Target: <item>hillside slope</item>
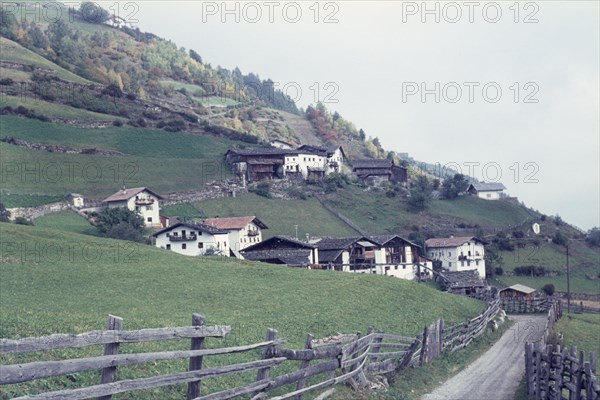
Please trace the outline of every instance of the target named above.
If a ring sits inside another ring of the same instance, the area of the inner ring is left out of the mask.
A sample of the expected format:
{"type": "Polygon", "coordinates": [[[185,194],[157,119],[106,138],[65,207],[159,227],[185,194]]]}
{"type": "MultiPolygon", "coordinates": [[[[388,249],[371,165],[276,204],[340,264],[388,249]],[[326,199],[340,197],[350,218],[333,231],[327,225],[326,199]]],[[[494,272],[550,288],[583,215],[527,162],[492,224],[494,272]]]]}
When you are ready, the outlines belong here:
{"type": "MultiPolygon", "coordinates": [[[[424,325],[443,315],[450,324],[480,313],[483,304],[472,299],[451,295],[417,283],[377,276],[361,276],[329,271],[315,271],[214,257],[187,257],[148,246],[63,232],[39,227],[29,227],[0,223],[1,236],[11,238],[11,246],[3,245],[0,286],[0,336],[7,338],[45,335],[57,332],[80,332],[102,328],[107,314],[114,314],[124,318],[126,329],[146,327],[179,326],[187,324],[193,312],[201,312],[207,317],[207,324],[231,324],[234,331],[225,344],[239,345],[262,339],[267,328],[275,328],[291,347],[303,346],[307,332],[322,337],[342,332],[364,331],[369,324],[386,331],[409,335],[419,334],[424,325]],[[20,248],[25,246],[33,250],[21,255],[20,248]]],[[[44,380],[34,384],[2,387],[6,396],[30,394],[48,387],[73,387],[97,382],[97,374],[90,373],[57,379],[44,380]]],[[[162,362],[138,368],[119,368],[119,379],[186,369],[183,362],[162,362]]],[[[182,388],[167,389],[139,393],[147,399],[182,398],[182,388]]],[[[223,382],[209,380],[205,383],[206,393],[222,388],[223,382]]],[[[172,349],[186,349],[190,341],[175,341],[167,345],[172,349]]],[[[27,357],[6,356],[0,361],[14,363],[27,357]]],[[[81,349],[77,354],[94,354],[98,349],[81,349]]],[[[208,346],[220,345],[216,340],[208,340],[208,346]]],[[[156,351],[156,346],[149,344],[143,349],[156,351]]],[[[207,363],[219,363],[218,359],[210,358],[207,363]]]]}

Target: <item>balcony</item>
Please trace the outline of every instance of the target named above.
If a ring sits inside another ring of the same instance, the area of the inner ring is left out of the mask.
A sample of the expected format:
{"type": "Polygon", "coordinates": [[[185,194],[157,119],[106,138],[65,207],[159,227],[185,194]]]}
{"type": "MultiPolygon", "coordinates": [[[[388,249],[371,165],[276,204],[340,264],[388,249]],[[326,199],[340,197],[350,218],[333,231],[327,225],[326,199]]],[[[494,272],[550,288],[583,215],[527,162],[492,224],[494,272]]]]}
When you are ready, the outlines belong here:
{"type": "Polygon", "coordinates": [[[136,198],[135,200],[135,204],[138,205],[151,205],[154,203],[154,199],[150,198],[136,198]]]}
{"type": "Polygon", "coordinates": [[[167,237],[173,242],[184,242],[195,241],[197,240],[197,236],[196,234],[182,235],[183,236],[167,234],[167,237]]]}
{"type": "Polygon", "coordinates": [[[250,237],[254,237],[259,235],[259,231],[257,230],[252,230],[248,231],[248,236],[250,237]]]}

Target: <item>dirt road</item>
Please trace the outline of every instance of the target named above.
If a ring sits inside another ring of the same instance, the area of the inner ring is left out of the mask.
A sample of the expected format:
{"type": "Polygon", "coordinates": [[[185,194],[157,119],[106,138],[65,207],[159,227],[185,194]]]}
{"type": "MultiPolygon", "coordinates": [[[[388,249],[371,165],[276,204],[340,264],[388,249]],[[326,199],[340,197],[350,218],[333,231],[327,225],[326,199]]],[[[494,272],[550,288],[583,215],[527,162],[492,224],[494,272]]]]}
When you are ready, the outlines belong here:
{"type": "Polygon", "coordinates": [[[490,349],[465,369],[445,382],[432,392],[424,396],[421,400],[512,400],[520,380],[524,373],[524,342],[538,340],[543,331],[546,319],[545,315],[512,315],[508,317],[516,322],[490,349]]]}

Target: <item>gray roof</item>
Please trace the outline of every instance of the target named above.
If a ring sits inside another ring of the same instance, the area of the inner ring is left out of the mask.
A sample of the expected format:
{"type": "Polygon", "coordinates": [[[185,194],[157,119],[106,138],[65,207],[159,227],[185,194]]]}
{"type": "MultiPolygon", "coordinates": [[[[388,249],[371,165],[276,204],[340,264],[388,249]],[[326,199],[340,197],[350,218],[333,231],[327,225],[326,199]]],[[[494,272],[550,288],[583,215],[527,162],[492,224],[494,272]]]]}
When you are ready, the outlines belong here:
{"type": "Polygon", "coordinates": [[[311,249],[301,248],[303,249],[281,249],[261,250],[257,250],[243,253],[245,259],[254,261],[271,262],[275,261],[282,264],[286,264],[292,266],[304,266],[308,265],[311,252],[311,249]]]}
{"type": "Polygon", "coordinates": [[[313,249],[317,247],[313,244],[307,243],[294,238],[288,236],[278,235],[262,241],[253,245],[247,247],[240,252],[244,253],[244,254],[255,251],[262,251],[262,249],[268,245],[275,244],[279,246],[279,248],[284,249],[297,248],[299,247],[307,249],[313,249]]]}
{"type": "Polygon", "coordinates": [[[320,264],[329,263],[335,261],[343,251],[342,249],[338,249],[336,250],[319,250],[318,255],[318,261],[320,264]]]}
{"type": "Polygon", "coordinates": [[[404,238],[394,234],[389,234],[387,235],[375,235],[367,236],[368,239],[376,243],[381,246],[383,246],[390,241],[396,238],[398,238],[412,245],[418,247],[422,247],[404,238]]]}
{"type": "Polygon", "coordinates": [[[469,185],[468,190],[472,187],[476,190],[479,191],[501,191],[506,189],[506,188],[502,183],[498,182],[474,182],[469,185]]]}
{"type": "Polygon", "coordinates": [[[362,238],[363,237],[358,236],[354,237],[323,237],[317,242],[315,244],[319,251],[324,250],[337,250],[344,249],[362,238]]]}
{"type": "Polygon", "coordinates": [[[212,234],[227,234],[228,232],[227,230],[223,230],[215,228],[211,226],[203,224],[194,224],[182,222],[178,222],[178,223],[162,229],[153,234],[155,237],[161,234],[172,230],[181,226],[189,227],[191,230],[204,232],[212,234]]]}
{"type": "Polygon", "coordinates": [[[352,161],[353,168],[391,168],[393,164],[392,160],[384,159],[361,159],[352,161]]]}
{"type": "Polygon", "coordinates": [[[469,270],[465,271],[452,271],[444,272],[443,274],[446,279],[445,285],[447,289],[455,289],[469,287],[484,287],[486,286],[485,282],[481,279],[477,270],[469,270]]]}
{"type": "Polygon", "coordinates": [[[254,148],[235,149],[231,149],[226,153],[232,153],[245,156],[275,155],[282,155],[280,156],[287,155],[298,154],[298,151],[289,149],[284,149],[272,147],[252,147],[254,148]]]}
{"type": "Polygon", "coordinates": [[[516,284],[511,286],[500,290],[500,292],[510,289],[523,293],[528,294],[532,293],[536,291],[536,289],[528,287],[524,285],[520,284],[516,284]]]}

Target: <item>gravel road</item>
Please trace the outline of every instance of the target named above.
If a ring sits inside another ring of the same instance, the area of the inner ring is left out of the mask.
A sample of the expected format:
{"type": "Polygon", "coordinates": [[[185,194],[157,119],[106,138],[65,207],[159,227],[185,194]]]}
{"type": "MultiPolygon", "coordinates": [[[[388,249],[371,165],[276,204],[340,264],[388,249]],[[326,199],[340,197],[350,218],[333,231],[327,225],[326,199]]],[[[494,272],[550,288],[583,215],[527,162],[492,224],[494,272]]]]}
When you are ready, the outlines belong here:
{"type": "Polygon", "coordinates": [[[512,400],[525,369],[524,362],[524,341],[533,341],[540,338],[544,328],[546,316],[542,315],[511,315],[508,317],[516,323],[486,352],[465,369],[445,382],[432,392],[424,396],[421,400],[512,400]]]}

